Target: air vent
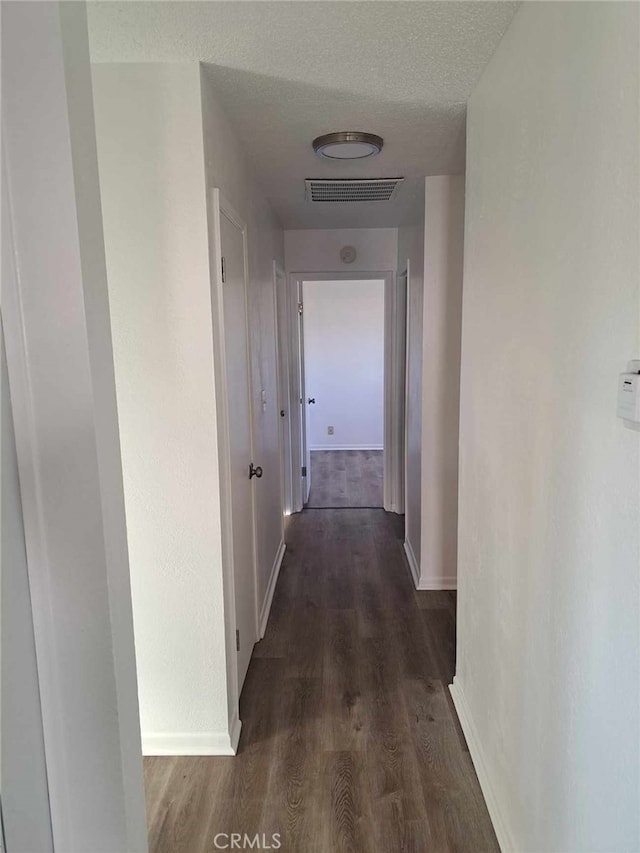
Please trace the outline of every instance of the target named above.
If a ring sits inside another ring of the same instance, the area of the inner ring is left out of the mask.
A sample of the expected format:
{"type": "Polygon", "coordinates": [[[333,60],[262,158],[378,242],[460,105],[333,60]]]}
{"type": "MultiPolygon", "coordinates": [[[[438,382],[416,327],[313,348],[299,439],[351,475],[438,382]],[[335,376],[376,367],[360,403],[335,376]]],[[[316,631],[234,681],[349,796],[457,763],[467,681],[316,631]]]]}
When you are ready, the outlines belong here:
{"type": "Polygon", "coordinates": [[[384,202],[391,201],[394,197],[398,186],[403,182],[404,178],[385,178],[381,179],[305,179],[305,196],[307,202],[316,203],[328,202],[332,203],[353,202],[384,202]]]}

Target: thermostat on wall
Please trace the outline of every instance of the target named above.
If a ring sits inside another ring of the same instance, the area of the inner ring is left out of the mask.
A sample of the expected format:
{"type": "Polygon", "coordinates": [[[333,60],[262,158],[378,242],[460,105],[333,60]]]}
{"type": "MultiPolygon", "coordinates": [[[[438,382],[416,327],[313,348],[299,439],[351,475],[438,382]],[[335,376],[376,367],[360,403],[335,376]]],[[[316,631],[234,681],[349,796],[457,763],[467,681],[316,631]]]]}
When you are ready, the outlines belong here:
{"type": "Polygon", "coordinates": [[[630,361],[627,367],[627,372],[620,374],[618,388],[617,415],[636,428],[640,428],[640,360],[630,361]]]}

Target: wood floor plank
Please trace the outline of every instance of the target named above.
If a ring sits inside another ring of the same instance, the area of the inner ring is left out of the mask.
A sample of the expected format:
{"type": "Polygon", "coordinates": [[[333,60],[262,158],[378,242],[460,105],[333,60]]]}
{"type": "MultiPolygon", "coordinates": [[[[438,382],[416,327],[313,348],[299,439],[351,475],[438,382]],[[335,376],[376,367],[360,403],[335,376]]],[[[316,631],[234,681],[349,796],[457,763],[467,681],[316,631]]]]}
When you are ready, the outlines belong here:
{"type": "Polygon", "coordinates": [[[427,633],[429,647],[433,651],[440,679],[447,684],[452,683],[455,672],[455,619],[449,610],[444,609],[421,610],[424,628],[427,633]]]}
{"type": "Polygon", "coordinates": [[[456,592],[452,590],[416,590],[416,599],[419,609],[424,610],[445,610],[451,613],[455,619],[456,605],[456,592]]]}
{"type": "Polygon", "coordinates": [[[147,825],[150,831],[156,825],[158,812],[163,806],[166,797],[172,795],[168,788],[172,773],[179,759],[174,757],[150,757],[144,760],[144,779],[147,802],[147,825]]]}
{"type": "Polygon", "coordinates": [[[318,829],[322,825],[321,812],[322,798],[317,794],[321,787],[322,768],[321,763],[322,751],[320,747],[322,719],[320,715],[322,698],[320,679],[288,678],[280,686],[280,726],[273,766],[270,774],[267,795],[267,812],[269,816],[269,830],[281,833],[284,849],[293,853],[323,849],[318,843],[318,829]]]}
{"type": "Polygon", "coordinates": [[[364,748],[365,733],[364,729],[365,719],[360,672],[362,652],[359,641],[357,617],[355,610],[333,610],[328,612],[326,625],[327,639],[325,650],[322,683],[322,712],[324,718],[322,748],[329,751],[360,750],[364,748]]]}
{"type": "Polygon", "coordinates": [[[204,757],[183,757],[176,760],[167,790],[169,796],[165,797],[161,806],[156,813],[155,819],[150,831],[149,844],[154,853],[193,853],[203,848],[207,840],[209,821],[209,803],[215,800],[220,781],[225,772],[225,764],[229,764],[229,759],[204,757]]]}
{"type": "Polygon", "coordinates": [[[241,698],[242,737],[236,758],[145,758],[145,780],[151,853],[211,853],[217,833],[270,837],[279,832],[282,853],[497,853],[497,844],[478,782],[447,690],[455,660],[455,593],[416,593],[403,554],[400,524],[381,509],[310,509],[288,520],[286,553],[264,639],[256,645],[241,698]]]}
{"type": "Polygon", "coordinates": [[[383,451],[367,450],[322,450],[311,452],[311,489],[307,506],[311,508],[334,507],[383,507],[383,451]]]}
{"type": "Polygon", "coordinates": [[[470,853],[476,850],[500,852],[469,754],[462,749],[452,717],[451,707],[445,694],[446,687],[438,679],[406,681],[404,692],[407,714],[418,756],[421,779],[432,835],[438,847],[446,844],[448,849],[470,853]]]}
{"type": "Polygon", "coordinates": [[[343,853],[360,853],[364,850],[375,849],[373,817],[366,781],[366,768],[363,755],[355,751],[343,750],[326,752],[323,757],[323,769],[322,780],[323,798],[327,804],[323,812],[326,816],[322,832],[323,849],[343,853]]]}
{"type": "Polygon", "coordinates": [[[376,814],[381,807],[387,807],[390,801],[397,801],[400,812],[391,811],[397,817],[401,813],[403,823],[397,831],[396,840],[404,835],[404,820],[418,820],[425,817],[424,806],[420,795],[421,787],[414,746],[410,741],[408,723],[400,694],[402,680],[401,671],[398,666],[398,649],[385,640],[376,639],[364,642],[363,667],[367,741],[366,750],[369,789],[376,814]]]}
{"type": "Polygon", "coordinates": [[[291,552],[287,549],[282,563],[272,603],[271,611],[264,637],[254,648],[253,658],[286,658],[290,635],[290,620],[292,612],[297,603],[297,588],[300,575],[296,564],[291,552]]]}

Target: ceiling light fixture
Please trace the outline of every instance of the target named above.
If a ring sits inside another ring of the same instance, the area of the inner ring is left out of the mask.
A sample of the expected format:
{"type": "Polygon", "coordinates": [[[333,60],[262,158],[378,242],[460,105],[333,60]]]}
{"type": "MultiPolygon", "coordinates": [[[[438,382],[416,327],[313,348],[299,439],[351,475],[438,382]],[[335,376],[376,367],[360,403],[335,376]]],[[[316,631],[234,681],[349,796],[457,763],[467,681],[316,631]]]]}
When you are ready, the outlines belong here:
{"type": "Polygon", "coordinates": [[[370,133],[342,131],[323,135],[313,140],[313,146],[315,153],[324,158],[338,160],[350,160],[367,158],[379,154],[383,146],[383,138],[370,133]]]}

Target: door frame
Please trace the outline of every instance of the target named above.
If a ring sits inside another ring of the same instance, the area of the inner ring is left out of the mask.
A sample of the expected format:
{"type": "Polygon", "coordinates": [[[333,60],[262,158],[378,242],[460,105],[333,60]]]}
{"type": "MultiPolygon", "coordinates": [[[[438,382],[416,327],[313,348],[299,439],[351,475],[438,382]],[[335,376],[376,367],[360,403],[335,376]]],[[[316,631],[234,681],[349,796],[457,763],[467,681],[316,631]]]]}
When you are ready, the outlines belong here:
{"type": "Polygon", "coordinates": [[[276,374],[279,427],[278,433],[280,446],[281,507],[283,516],[282,533],[284,537],[284,517],[292,513],[292,493],[293,489],[291,459],[291,412],[292,408],[290,374],[290,362],[288,354],[288,336],[289,290],[287,285],[288,279],[284,269],[274,258],[273,263],[273,279],[274,323],[276,342],[276,374]],[[284,418],[279,414],[282,410],[286,411],[284,418]],[[282,288],[278,287],[280,280],[283,284],[282,288]],[[285,371],[281,370],[284,365],[285,371]]]}
{"type": "Polygon", "coordinates": [[[396,421],[399,432],[396,447],[396,462],[400,476],[393,482],[397,489],[394,499],[395,503],[401,507],[400,512],[404,513],[407,505],[406,453],[408,430],[408,407],[409,319],[408,312],[411,276],[410,258],[407,258],[404,268],[401,266],[396,278],[396,323],[394,327],[396,334],[395,345],[397,380],[396,391],[398,395],[396,403],[401,413],[401,421],[396,421]],[[400,283],[403,278],[405,279],[404,288],[400,283]]]}
{"type": "Polygon", "coordinates": [[[300,420],[300,452],[301,464],[305,472],[300,478],[302,503],[304,507],[308,502],[311,489],[311,460],[309,442],[309,400],[307,396],[306,381],[304,314],[303,306],[304,300],[304,282],[300,280],[297,283],[297,340],[298,344],[297,355],[297,378],[300,395],[298,412],[300,420]]]}
{"type": "MultiPolygon", "coordinates": [[[[227,677],[227,699],[230,741],[234,753],[239,740],[241,725],[239,710],[240,685],[238,681],[236,639],[237,620],[235,588],[235,571],[233,547],[233,528],[231,462],[231,431],[226,366],[223,280],[222,270],[221,215],[225,216],[242,231],[246,314],[245,332],[247,341],[250,431],[250,453],[252,462],[255,447],[254,424],[252,353],[249,329],[249,271],[246,223],[220,191],[214,186],[209,193],[211,208],[211,278],[214,374],[216,390],[216,403],[220,480],[220,509],[223,577],[223,595],[225,611],[225,650],[227,677]]],[[[257,587],[257,533],[255,483],[251,480],[251,493],[253,543],[252,552],[253,558],[254,644],[259,635],[259,621],[257,587]]]]}
{"type": "MultiPolygon", "coordinates": [[[[406,327],[406,306],[403,314],[398,291],[396,273],[392,270],[369,271],[347,270],[333,272],[295,271],[289,273],[289,349],[290,367],[294,367],[299,354],[303,358],[298,327],[298,291],[302,294],[302,282],[310,281],[384,280],[384,434],[383,443],[384,493],[383,504],[385,510],[396,513],[404,513],[404,456],[403,443],[405,413],[403,379],[406,354],[402,345],[406,327]]],[[[302,467],[302,421],[301,408],[304,403],[295,404],[296,400],[305,400],[305,388],[299,386],[298,370],[290,370],[291,377],[290,398],[293,405],[291,411],[291,427],[292,512],[299,512],[304,508],[302,476],[295,475],[302,467]]]]}

